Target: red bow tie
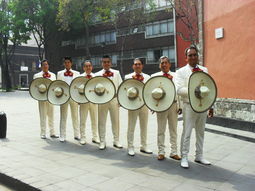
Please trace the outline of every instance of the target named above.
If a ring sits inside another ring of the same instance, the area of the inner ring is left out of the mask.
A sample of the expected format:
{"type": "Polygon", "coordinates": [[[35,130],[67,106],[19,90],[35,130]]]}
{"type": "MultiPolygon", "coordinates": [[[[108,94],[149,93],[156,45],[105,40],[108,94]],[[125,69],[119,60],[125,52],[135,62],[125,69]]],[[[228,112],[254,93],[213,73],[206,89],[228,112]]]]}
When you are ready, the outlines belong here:
{"type": "Polygon", "coordinates": [[[167,73],[165,73],[162,75],[172,80],[173,78],[173,76],[167,73]]]}
{"type": "Polygon", "coordinates": [[[68,76],[72,77],[73,76],[73,72],[72,72],[69,70],[67,70],[64,74],[64,76],[68,76]]]}
{"type": "Polygon", "coordinates": [[[85,76],[85,78],[90,79],[93,77],[89,74],[85,76]]]}
{"type": "Polygon", "coordinates": [[[137,75],[133,75],[132,78],[138,80],[142,82],[144,79],[144,77],[140,74],[135,74],[137,75]]]}
{"type": "Polygon", "coordinates": [[[198,67],[199,66],[195,66],[192,70],[192,72],[203,71],[203,70],[198,67]]]}
{"type": "Polygon", "coordinates": [[[43,75],[43,78],[50,78],[52,76],[47,72],[46,71],[43,75]]]}
{"type": "Polygon", "coordinates": [[[106,72],[102,75],[105,77],[113,77],[114,73],[113,75],[113,72],[109,71],[104,71],[106,72]]]}

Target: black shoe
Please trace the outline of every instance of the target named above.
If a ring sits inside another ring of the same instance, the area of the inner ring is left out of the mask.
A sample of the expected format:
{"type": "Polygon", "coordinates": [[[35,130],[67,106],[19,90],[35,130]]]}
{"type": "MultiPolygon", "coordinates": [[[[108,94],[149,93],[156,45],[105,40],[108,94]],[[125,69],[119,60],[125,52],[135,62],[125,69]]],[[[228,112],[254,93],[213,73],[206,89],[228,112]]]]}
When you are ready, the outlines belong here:
{"type": "Polygon", "coordinates": [[[58,138],[60,137],[56,135],[52,135],[49,137],[54,138],[58,138]]]}
{"type": "Polygon", "coordinates": [[[96,144],[99,144],[100,142],[93,139],[92,138],[92,142],[96,144]]]}
{"type": "Polygon", "coordinates": [[[123,147],[122,145],[113,144],[114,147],[120,149],[124,148],[123,147]]]}
{"type": "Polygon", "coordinates": [[[147,154],[152,154],[153,152],[152,151],[145,149],[147,150],[141,149],[140,148],[140,152],[147,154]]]}
{"type": "Polygon", "coordinates": [[[78,137],[74,137],[75,140],[80,141],[80,138],[78,137]]]}

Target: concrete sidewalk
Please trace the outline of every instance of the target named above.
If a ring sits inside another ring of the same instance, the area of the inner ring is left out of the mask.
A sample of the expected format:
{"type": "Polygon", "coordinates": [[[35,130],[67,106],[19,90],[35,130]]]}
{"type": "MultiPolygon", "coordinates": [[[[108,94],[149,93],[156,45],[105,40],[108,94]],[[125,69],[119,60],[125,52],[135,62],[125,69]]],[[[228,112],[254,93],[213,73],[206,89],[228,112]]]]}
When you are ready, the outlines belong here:
{"type": "MultiPolygon", "coordinates": [[[[121,122],[120,139],[125,148],[120,150],[112,148],[112,137],[110,121],[107,121],[107,149],[103,151],[98,150],[98,145],[91,143],[91,134],[90,123],[87,124],[87,144],[83,146],[73,139],[73,132],[71,124],[70,113],[69,114],[67,129],[67,143],[61,143],[57,140],[53,140],[49,138],[45,140],[40,139],[39,132],[39,118],[37,102],[31,98],[27,92],[14,92],[12,93],[0,93],[0,111],[5,111],[7,115],[8,125],[7,139],[0,141],[0,173],[5,174],[41,190],[49,191],[52,190],[70,190],[75,191],[84,190],[88,191],[101,190],[120,191],[129,190],[133,191],[166,190],[183,191],[202,190],[206,191],[210,190],[225,191],[232,190],[253,191],[255,186],[255,163],[253,162],[255,158],[255,143],[245,141],[222,135],[206,132],[205,138],[204,153],[205,157],[212,162],[212,166],[205,166],[194,163],[194,131],[192,135],[190,157],[190,170],[182,169],[179,162],[168,158],[162,162],[157,160],[156,133],[157,135],[156,115],[149,115],[148,142],[149,146],[153,151],[153,155],[147,155],[139,152],[139,128],[136,128],[135,138],[136,152],[135,158],[128,156],[126,151],[127,111],[121,108],[121,122]]],[[[55,127],[58,133],[59,121],[59,107],[55,107],[55,127]]],[[[178,124],[178,134],[179,142],[182,129],[182,120],[178,124]]],[[[170,150],[169,144],[166,144],[166,156],[169,156],[170,150]]],[[[212,125],[208,125],[209,128],[219,129],[220,127],[212,125]]],[[[236,133],[242,134],[242,131],[235,130],[236,133]]],[[[170,140],[167,132],[166,141],[170,140]]]]}

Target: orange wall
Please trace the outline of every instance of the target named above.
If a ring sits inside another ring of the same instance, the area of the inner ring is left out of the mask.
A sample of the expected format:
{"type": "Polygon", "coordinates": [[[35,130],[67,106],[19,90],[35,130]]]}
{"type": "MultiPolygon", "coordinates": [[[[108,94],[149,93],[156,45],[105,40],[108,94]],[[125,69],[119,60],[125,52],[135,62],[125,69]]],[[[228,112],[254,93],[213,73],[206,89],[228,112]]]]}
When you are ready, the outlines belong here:
{"type": "MultiPolygon", "coordinates": [[[[176,22],[176,33],[181,33],[182,35],[186,40],[183,39],[180,34],[176,34],[177,60],[177,67],[179,68],[184,66],[187,64],[184,51],[185,51],[185,49],[191,45],[191,41],[186,41],[188,40],[190,35],[188,30],[187,25],[184,24],[180,18],[176,17],[175,16],[176,22]]],[[[184,11],[188,11],[187,16],[193,17],[188,21],[193,22],[195,22],[192,24],[194,28],[194,32],[195,32],[197,28],[196,29],[197,25],[196,26],[197,19],[195,9],[190,10],[190,7],[186,7],[189,0],[185,0],[187,1],[176,1],[176,3],[179,2],[183,3],[180,5],[182,6],[184,11]]],[[[182,10],[178,10],[178,6],[176,7],[177,11],[175,12],[182,14],[182,10]]],[[[186,21],[187,21],[185,18],[183,19],[186,21]]],[[[197,37],[198,39],[198,35],[197,33],[197,37]]]]}
{"type": "Polygon", "coordinates": [[[209,68],[209,72],[214,78],[218,87],[218,97],[225,98],[234,98],[255,100],[255,0],[204,0],[204,7],[204,65],[209,68]],[[215,39],[215,28],[224,27],[224,38],[220,39],[215,39]]]}

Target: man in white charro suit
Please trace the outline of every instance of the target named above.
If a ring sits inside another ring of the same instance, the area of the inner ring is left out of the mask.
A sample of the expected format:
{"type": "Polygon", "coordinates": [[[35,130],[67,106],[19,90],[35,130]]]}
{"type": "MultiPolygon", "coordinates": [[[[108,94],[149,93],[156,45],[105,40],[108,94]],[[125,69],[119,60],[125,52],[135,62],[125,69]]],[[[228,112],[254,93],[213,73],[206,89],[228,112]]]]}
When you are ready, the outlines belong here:
{"type": "MultiPolygon", "coordinates": [[[[98,107],[98,122],[99,134],[100,142],[99,149],[103,151],[106,147],[106,142],[105,138],[106,130],[106,123],[108,111],[109,111],[111,120],[113,136],[114,140],[113,142],[113,146],[117,148],[122,148],[122,146],[119,141],[119,105],[116,97],[109,102],[104,104],[99,104],[98,107]]],[[[114,83],[116,90],[116,92],[118,88],[122,81],[122,79],[118,70],[111,69],[112,63],[111,59],[108,55],[104,55],[101,60],[103,69],[96,73],[95,75],[98,76],[103,76],[109,78],[114,83]]]]}
{"type": "MultiPolygon", "coordinates": [[[[137,119],[139,116],[140,128],[140,134],[141,144],[140,151],[145,153],[148,154],[152,154],[151,150],[147,148],[147,136],[148,116],[148,109],[146,105],[143,106],[143,107],[139,109],[134,111],[128,110],[128,129],[127,133],[128,149],[128,153],[130,156],[134,156],[135,154],[133,142],[134,140],[134,133],[137,119]]],[[[133,64],[132,68],[135,71],[129,74],[125,75],[125,79],[135,79],[145,83],[150,77],[149,75],[142,72],[143,66],[144,66],[142,60],[138,58],[135,58],[133,64]]]]}
{"type": "MultiPolygon", "coordinates": [[[[169,109],[163,112],[157,112],[158,135],[158,142],[157,140],[158,148],[158,160],[163,160],[165,157],[165,143],[164,145],[165,139],[165,134],[167,123],[168,120],[168,126],[170,135],[170,139],[171,149],[170,158],[172,158],[176,160],[180,160],[180,158],[177,153],[177,128],[178,112],[180,112],[177,102],[177,97],[176,99],[172,105],[169,109]]],[[[160,59],[159,67],[161,71],[153,74],[151,75],[152,77],[157,76],[164,76],[172,80],[175,85],[176,78],[175,73],[170,71],[171,65],[169,58],[163,55],[160,59]]]]}
{"type": "MultiPolygon", "coordinates": [[[[92,137],[93,135],[92,142],[95,143],[99,143],[98,132],[98,123],[97,118],[98,108],[97,104],[90,103],[86,103],[84,104],[80,104],[80,131],[81,137],[80,144],[86,144],[86,140],[85,129],[88,112],[90,113],[91,124],[92,130],[92,137]]],[[[93,69],[92,62],[88,60],[86,60],[83,64],[83,68],[84,72],[79,76],[84,76],[84,77],[89,79],[95,76],[94,72],[93,74],[92,71],[93,69]]]]}
{"type": "MultiPolygon", "coordinates": [[[[42,139],[46,139],[46,120],[48,117],[48,124],[50,131],[50,137],[53,138],[59,138],[57,137],[59,136],[55,135],[54,126],[54,108],[52,104],[51,104],[47,101],[38,101],[39,110],[40,118],[40,122],[41,132],[40,134],[42,139]]],[[[42,60],[41,65],[41,67],[42,71],[38,73],[34,74],[33,79],[40,78],[40,77],[47,78],[53,81],[56,80],[56,75],[53,73],[49,71],[49,64],[47,60],[42,60]]]]}
{"type": "MultiPolygon", "coordinates": [[[[182,158],[181,163],[181,167],[185,168],[189,168],[188,160],[188,156],[190,144],[190,138],[193,127],[196,131],[196,155],[195,162],[197,162],[206,165],[210,165],[211,163],[205,159],[204,159],[203,155],[203,151],[204,133],[207,113],[205,112],[201,113],[197,113],[193,111],[189,102],[188,91],[188,86],[189,78],[193,72],[198,71],[202,71],[208,73],[208,71],[205,67],[198,65],[198,51],[196,47],[191,46],[185,50],[186,62],[187,60],[188,64],[177,71],[177,84],[176,82],[177,90],[177,94],[181,96],[183,101],[183,129],[181,141],[181,154],[182,158]]],[[[209,117],[213,117],[213,111],[212,108],[209,112],[209,117]]]]}
{"type": "MultiPolygon", "coordinates": [[[[70,98],[68,102],[60,106],[60,140],[61,142],[65,142],[66,138],[66,126],[68,110],[68,105],[70,105],[71,111],[72,123],[74,131],[74,139],[76,140],[80,140],[79,136],[78,117],[78,104],[75,102],[70,98]]],[[[79,76],[80,74],[79,72],[71,69],[72,65],[72,61],[71,57],[65,57],[64,59],[64,63],[65,69],[61,71],[59,71],[57,75],[57,79],[60,80],[65,81],[69,86],[71,83],[71,82],[74,78],[79,76]]]]}

